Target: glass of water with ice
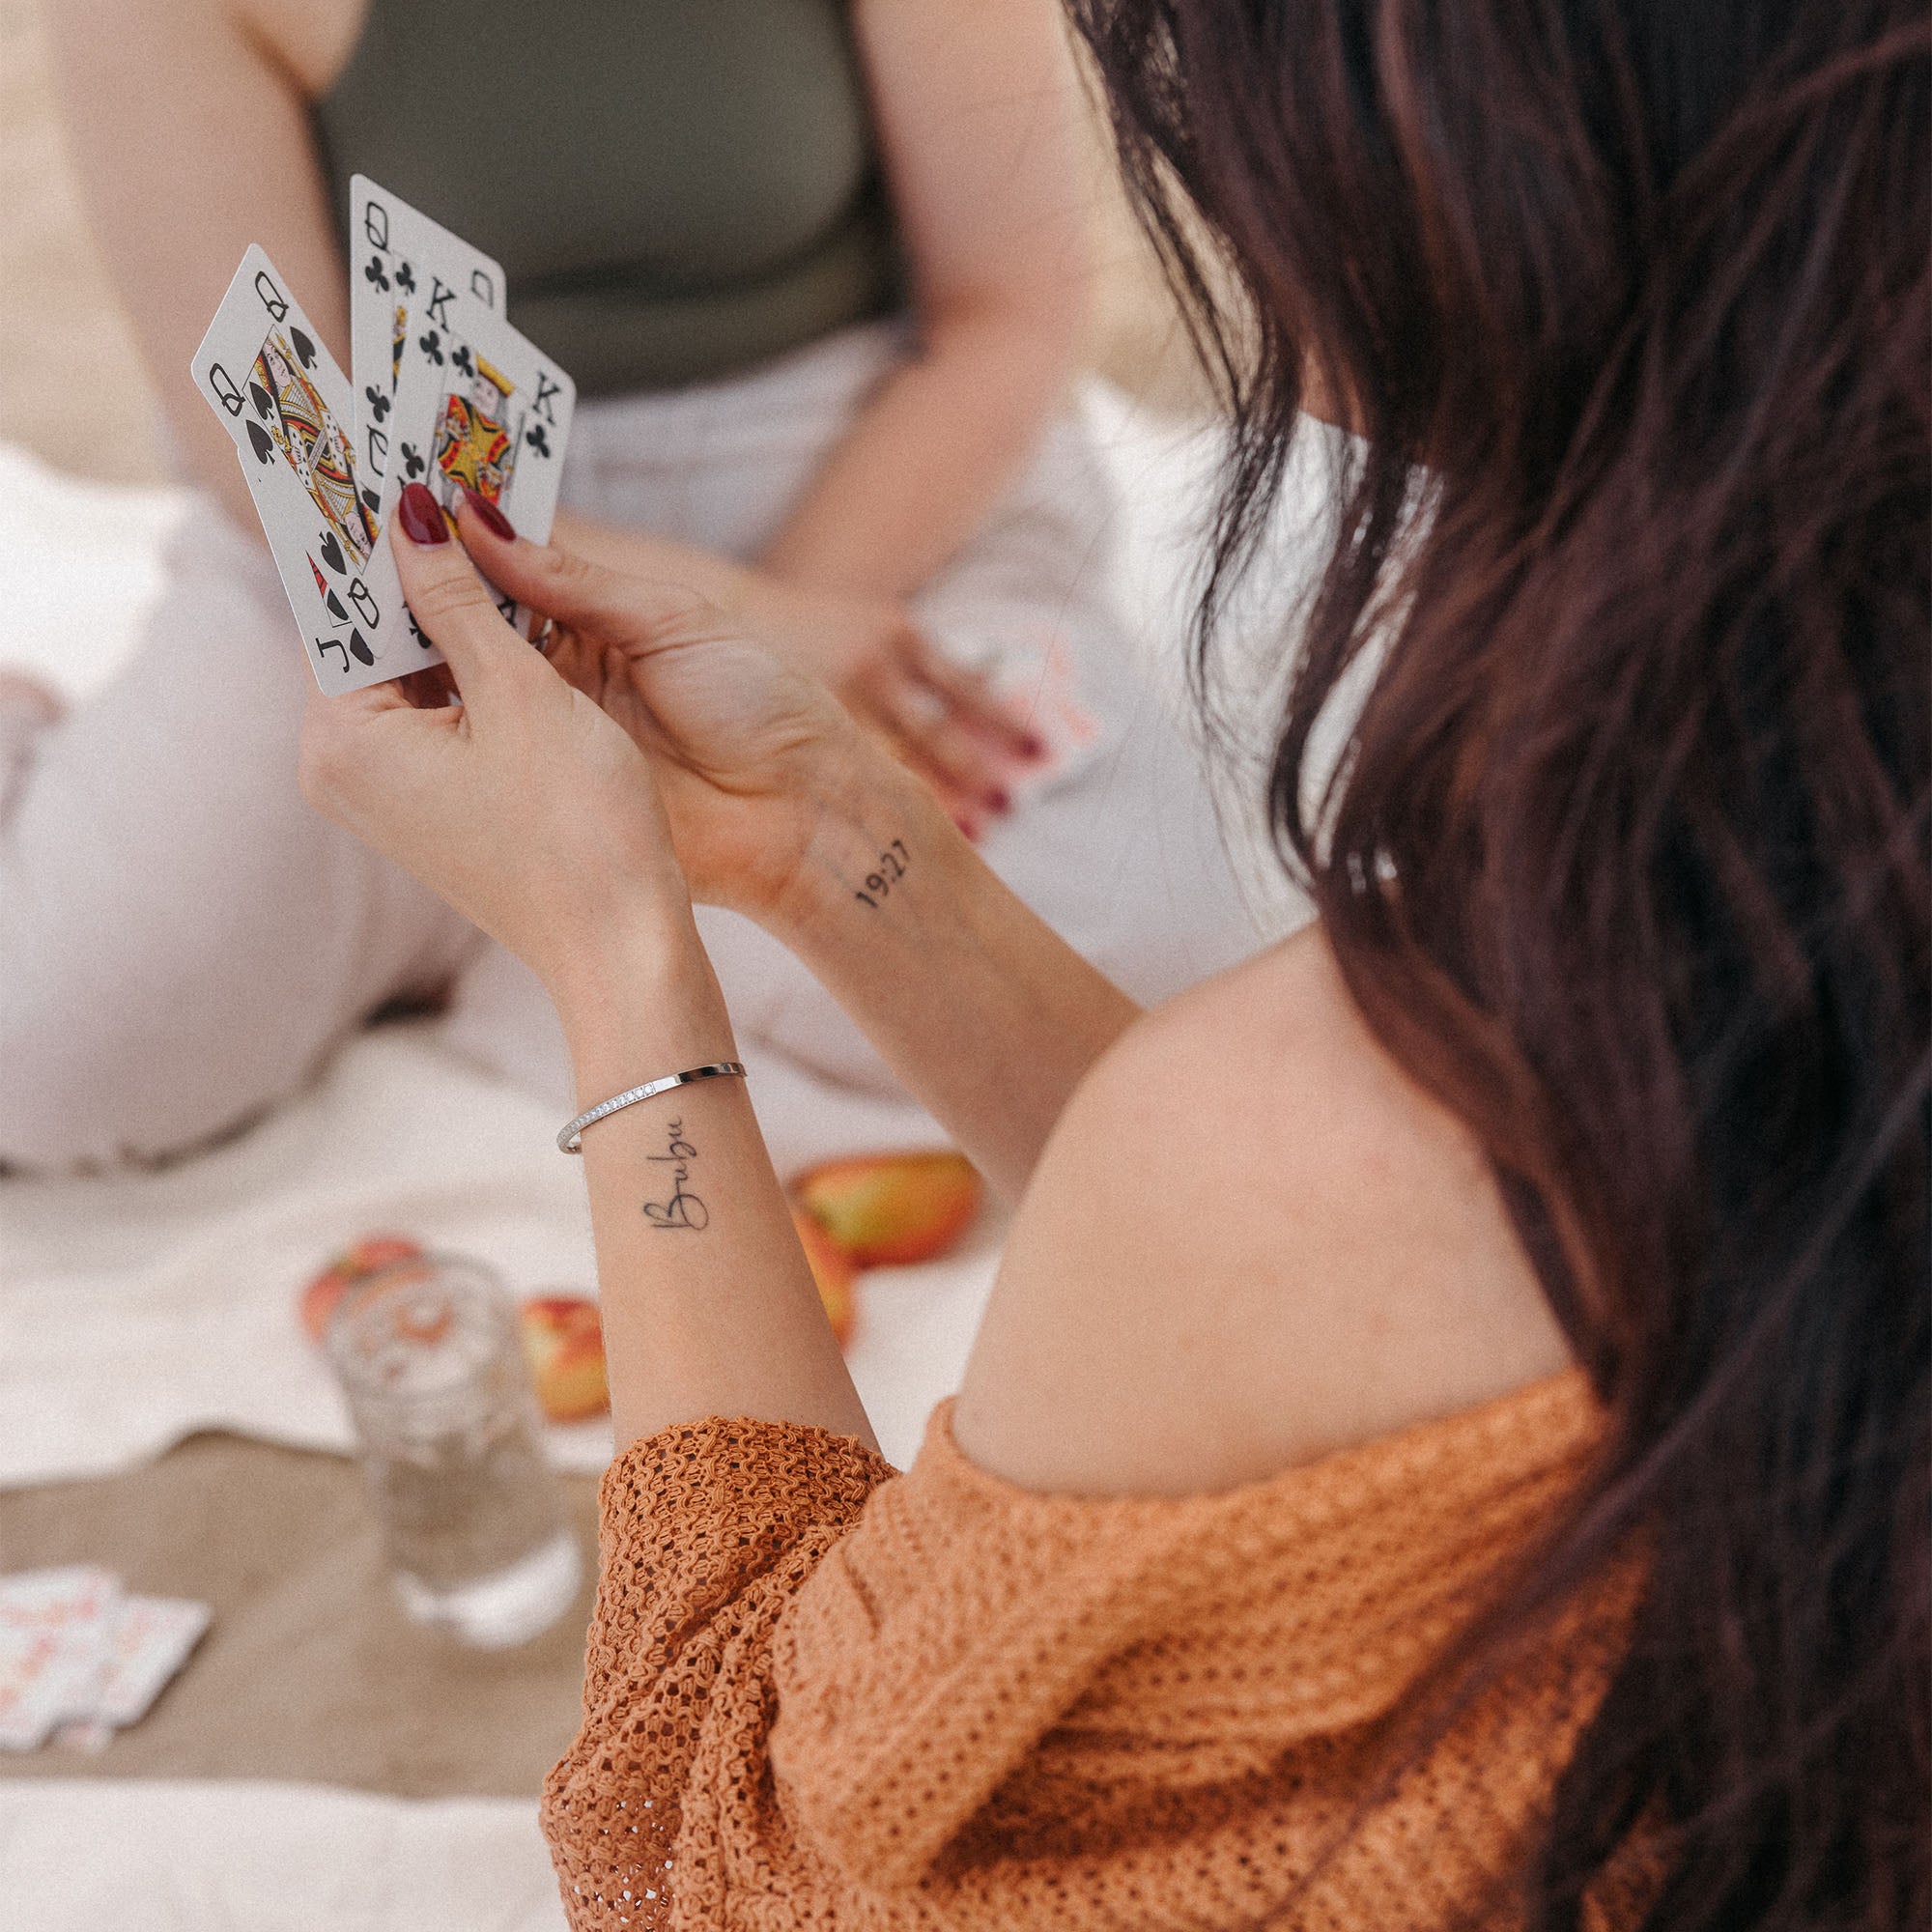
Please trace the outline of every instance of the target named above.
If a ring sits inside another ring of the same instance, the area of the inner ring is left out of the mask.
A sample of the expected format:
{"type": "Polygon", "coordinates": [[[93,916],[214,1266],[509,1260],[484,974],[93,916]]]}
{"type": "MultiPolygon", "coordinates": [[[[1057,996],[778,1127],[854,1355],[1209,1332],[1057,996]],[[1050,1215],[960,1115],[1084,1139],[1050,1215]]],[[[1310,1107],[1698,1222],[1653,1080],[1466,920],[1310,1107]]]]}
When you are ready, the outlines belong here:
{"type": "Polygon", "coordinates": [[[554,1623],[574,1600],[582,1570],[577,1542],[562,1520],[556,1485],[544,1458],[535,1405],[511,1300],[493,1272],[478,1263],[445,1254],[399,1262],[351,1288],[335,1307],[326,1347],[354,1418],[367,1483],[405,1612],[479,1648],[498,1648],[526,1641],[554,1623]]]}

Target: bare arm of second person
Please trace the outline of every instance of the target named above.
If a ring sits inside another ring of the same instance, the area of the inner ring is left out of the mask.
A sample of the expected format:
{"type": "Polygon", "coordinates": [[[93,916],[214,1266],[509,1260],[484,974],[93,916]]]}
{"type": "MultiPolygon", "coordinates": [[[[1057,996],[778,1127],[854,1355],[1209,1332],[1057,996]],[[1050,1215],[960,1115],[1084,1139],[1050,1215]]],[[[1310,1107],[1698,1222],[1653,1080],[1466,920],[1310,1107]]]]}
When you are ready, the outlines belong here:
{"type": "Polygon", "coordinates": [[[230,441],[187,379],[190,359],[247,245],[258,242],[277,264],[337,358],[347,367],[347,288],[307,119],[307,99],[329,84],[360,32],[363,0],[53,0],[49,8],[57,72],[72,151],[96,233],[126,306],[188,480],[211,491],[251,533],[258,524],[230,441]]]}
{"type": "Polygon", "coordinates": [[[1079,95],[1056,0],[857,0],[854,14],[894,204],[912,267],[920,350],[881,389],[837,449],[764,560],[779,575],[822,588],[902,598],[924,582],[967,538],[1025,459],[1073,369],[1089,294],[1086,226],[1080,202],[1079,95]]]}
{"type": "MultiPolygon", "coordinates": [[[[911,267],[919,346],[862,410],[761,560],[765,573],[823,592],[899,602],[929,581],[969,536],[1021,466],[1074,369],[1091,290],[1087,230],[1081,193],[1080,97],[1056,0],[857,0],[853,13],[894,210],[911,267]]],[[[683,546],[571,521],[558,528],[571,549],[625,572],[686,583],[727,609],[738,603],[736,572],[683,546]]]]}
{"type": "Polygon", "coordinates": [[[755,623],[776,648],[833,686],[864,722],[882,727],[964,822],[1001,803],[1005,764],[1033,753],[1030,736],[972,675],[957,670],[920,638],[903,606],[958,552],[1019,471],[1074,368],[1091,295],[1079,93],[1056,0],[857,0],[854,18],[895,215],[912,270],[918,347],[856,416],[756,568],[744,568],[663,539],[560,518],[557,537],[575,551],[628,574],[682,583],[755,623]]]}

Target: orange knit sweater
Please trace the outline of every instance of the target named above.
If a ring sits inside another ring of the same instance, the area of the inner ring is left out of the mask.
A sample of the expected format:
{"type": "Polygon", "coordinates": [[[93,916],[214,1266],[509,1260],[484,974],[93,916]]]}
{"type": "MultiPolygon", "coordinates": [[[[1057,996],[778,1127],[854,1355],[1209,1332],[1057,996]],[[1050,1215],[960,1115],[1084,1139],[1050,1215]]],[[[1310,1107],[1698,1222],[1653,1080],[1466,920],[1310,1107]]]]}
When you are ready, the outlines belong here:
{"type": "Polygon", "coordinates": [[[1040,1497],[991,1477],[964,1460],[942,1407],[905,1476],[849,1439],[806,1427],[715,1419],[668,1429],[627,1449],[604,1478],[602,1582],[588,1645],[584,1729],[546,1784],[543,1818],[573,1928],[973,1928],[975,1932],[1247,1926],[1294,1894],[1281,1925],[1381,1931],[1444,1926],[1473,1909],[1486,1924],[1508,1924],[1507,1884],[1577,1733],[1602,1692],[1628,1588],[1580,1607],[1466,1711],[1424,1763],[1378,1796],[1377,1759],[1417,1673],[1462,1622],[1500,1563],[1561,1506],[1600,1425],[1581,1373],[1571,1372],[1491,1404],[1230,1492],[1177,1500],[1040,1497]]]}

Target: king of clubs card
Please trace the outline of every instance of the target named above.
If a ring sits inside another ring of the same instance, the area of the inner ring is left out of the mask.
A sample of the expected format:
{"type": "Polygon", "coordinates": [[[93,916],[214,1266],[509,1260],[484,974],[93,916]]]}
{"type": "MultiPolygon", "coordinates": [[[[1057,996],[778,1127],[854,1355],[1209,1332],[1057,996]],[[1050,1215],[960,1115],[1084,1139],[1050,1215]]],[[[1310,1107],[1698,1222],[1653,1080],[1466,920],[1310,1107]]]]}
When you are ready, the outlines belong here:
{"type": "Polygon", "coordinates": [[[520,444],[523,419],[520,412],[512,421],[509,401],[515,384],[485,357],[477,355],[472,361],[467,393],[446,393],[438,420],[432,451],[432,466],[437,473],[439,497],[453,517],[459,491],[469,489],[492,503],[499,503],[509,489],[520,444]]]}

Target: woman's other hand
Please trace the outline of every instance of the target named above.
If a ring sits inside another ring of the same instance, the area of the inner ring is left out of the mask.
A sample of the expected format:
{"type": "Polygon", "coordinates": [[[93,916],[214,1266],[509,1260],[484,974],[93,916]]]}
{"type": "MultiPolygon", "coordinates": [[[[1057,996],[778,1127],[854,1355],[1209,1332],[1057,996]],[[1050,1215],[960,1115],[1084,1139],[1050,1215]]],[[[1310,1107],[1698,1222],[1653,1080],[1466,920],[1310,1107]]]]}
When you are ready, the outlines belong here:
{"type": "Polygon", "coordinates": [[[876,732],[906,766],[925,781],[952,815],[969,831],[1010,809],[1010,788],[1015,779],[1045,755],[1045,746],[1019,712],[997,695],[985,675],[953,663],[927,639],[902,605],[891,600],[806,586],[755,570],[748,574],[740,606],[774,650],[832,688],[861,724],[876,732]]]}
{"type": "Polygon", "coordinates": [[[428,492],[411,485],[391,531],[404,591],[421,628],[443,653],[459,702],[423,709],[395,682],[329,698],[311,693],[303,724],[300,783],[311,804],[410,871],[527,963],[554,993],[573,968],[689,923],[689,898],[649,766],[623,725],[563,677],[504,620],[428,492]]]}
{"type": "Polygon", "coordinates": [[[747,637],[740,620],[693,595],[619,574],[560,547],[538,547],[502,534],[500,514],[470,501],[461,510],[461,534],[490,582],[554,619],[551,662],[606,708],[645,750],[693,895],[744,912],[787,945],[865,1031],[899,1078],[942,1122],[997,1187],[1016,1199],[1073,1088],[1139,1009],[1004,886],[956,833],[920,780],[890,757],[829,691],[747,637]]]}
{"type": "Polygon", "coordinates": [[[760,642],[788,665],[828,687],[859,721],[884,741],[902,764],[925,781],[956,823],[973,835],[1008,807],[1014,779],[1045,755],[1045,747],[1023,716],[994,692],[983,675],[955,665],[921,631],[900,599],[813,586],[678,542],[563,512],[558,515],[551,543],[629,581],[684,585],[709,600],[725,621],[742,619],[760,642]]]}

